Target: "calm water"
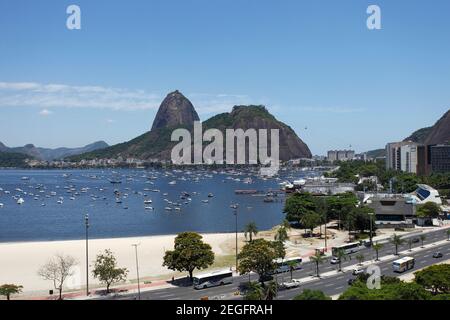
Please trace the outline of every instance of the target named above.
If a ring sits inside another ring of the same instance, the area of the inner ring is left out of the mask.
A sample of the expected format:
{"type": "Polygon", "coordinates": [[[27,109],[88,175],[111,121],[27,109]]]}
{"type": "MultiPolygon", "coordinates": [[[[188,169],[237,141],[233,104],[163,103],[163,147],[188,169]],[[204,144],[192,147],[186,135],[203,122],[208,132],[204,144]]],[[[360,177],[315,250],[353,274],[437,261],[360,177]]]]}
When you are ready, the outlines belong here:
{"type": "Polygon", "coordinates": [[[235,230],[235,219],[230,204],[239,203],[238,225],[240,230],[250,221],[255,221],[260,229],[270,228],[281,221],[284,216],[282,212],[284,195],[276,196],[277,201],[272,203],[264,203],[264,196],[236,195],[234,189],[278,190],[280,181],[315,174],[302,172],[291,172],[282,174],[279,179],[264,180],[249,173],[233,173],[202,171],[109,170],[0,170],[0,210],[0,242],[47,240],[80,239],[84,237],[84,216],[88,212],[90,220],[90,237],[101,238],[171,234],[188,230],[202,232],[231,232],[235,230]],[[16,202],[21,198],[25,201],[21,206],[16,202]],[[152,204],[144,204],[145,199],[152,200],[152,204]],[[110,180],[123,182],[120,184],[112,184],[110,180]],[[146,210],[144,206],[151,206],[155,210],[146,210]],[[183,191],[190,194],[182,199],[183,191]],[[169,206],[173,211],[165,210],[169,206]],[[207,197],[210,192],[214,197],[207,197]],[[117,199],[123,203],[116,203],[117,199]]]}

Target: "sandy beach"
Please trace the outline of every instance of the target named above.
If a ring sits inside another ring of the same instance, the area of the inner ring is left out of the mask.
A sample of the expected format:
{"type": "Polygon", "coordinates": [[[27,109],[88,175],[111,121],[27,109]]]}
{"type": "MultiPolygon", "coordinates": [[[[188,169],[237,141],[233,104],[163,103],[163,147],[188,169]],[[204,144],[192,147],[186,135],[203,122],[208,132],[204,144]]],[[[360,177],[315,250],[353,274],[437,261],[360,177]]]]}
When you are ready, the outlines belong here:
{"type": "MultiPolygon", "coordinates": [[[[86,277],[85,264],[85,240],[80,240],[67,241],[31,242],[13,243],[0,243],[0,283],[10,283],[19,284],[24,287],[24,292],[46,291],[53,288],[51,283],[40,278],[37,273],[40,267],[56,254],[70,255],[76,259],[78,263],[73,277],[67,281],[67,289],[79,289],[84,286],[86,277]]],[[[126,267],[129,271],[129,279],[136,279],[135,251],[131,244],[140,244],[138,249],[140,277],[162,278],[167,279],[176,274],[172,271],[162,266],[164,252],[173,248],[174,235],[160,236],[104,239],[95,239],[89,240],[89,260],[91,265],[95,259],[96,255],[106,249],[111,249],[117,258],[120,267],[126,267]]],[[[226,255],[227,243],[235,240],[235,234],[204,234],[204,241],[210,244],[217,256],[226,255]]],[[[90,283],[94,285],[99,283],[91,276],[90,283]]]]}

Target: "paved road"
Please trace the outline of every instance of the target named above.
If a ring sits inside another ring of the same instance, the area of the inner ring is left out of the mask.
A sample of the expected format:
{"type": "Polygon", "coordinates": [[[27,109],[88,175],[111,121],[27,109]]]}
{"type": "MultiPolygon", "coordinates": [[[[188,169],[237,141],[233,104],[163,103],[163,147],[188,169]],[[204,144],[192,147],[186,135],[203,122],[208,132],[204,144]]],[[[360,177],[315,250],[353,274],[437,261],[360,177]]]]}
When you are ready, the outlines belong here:
{"type": "MultiPolygon", "coordinates": [[[[225,296],[230,297],[234,292],[238,291],[238,287],[240,283],[248,282],[248,275],[235,277],[233,284],[219,287],[202,290],[194,290],[192,286],[186,287],[173,287],[144,292],[141,293],[141,299],[146,300],[197,300],[208,295],[209,298],[225,296]]],[[[299,289],[285,290],[279,292],[278,299],[290,299],[301,292],[304,289],[318,289],[323,291],[329,295],[335,295],[343,292],[348,286],[348,281],[351,277],[350,271],[326,278],[302,285],[299,289]]],[[[450,258],[450,241],[440,246],[409,254],[407,255],[416,257],[416,264],[415,269],[419,269],[433,264],[450,258]],[[432,258],[433,252],[440,251],[444,254],[444,258],[439,260],[432,258]]],[[[293,272],[293,278],[300,279],[315,275],[315,265],[310,262],[304,261],[302,269],[293,272]]],[[[447,239],[444,230],[438,230],[426,234],[425,245],[447,239]]],[[[392,260],[377,264],[381,267],[383,275],[399,275],[392,272],[392,260]]],[[[387,242],[379,253],[380,258],[394,253],[394,247],[391,243],[387,242]]],[[[320,267],[320,273],[323,274],[337,269],[338,265],[332,265],[326,260],[320,267]]],[[[367,260],[375,259],[375,251],[370,248],[363,248],[358,254],[363,254],[367,260]]],[[[347,260],[342,262],[342,268],[357,264],[356,254],[352,254],[347,260]]],[[[277,275],[278,282],[286,281],[290,279],[290,273],[277,275]]],[[[406,243],[399,247],[399,252],[404,251],[409,249],[409,245],[406,243]]],[[[135,298],[135,294],[122,296],[119,299],[130,299],[135,298]]],[[[405,236],[404,239],[413,238],[418,238],[419,234],[410,236],[405,236]]],[[[420,242],[413,244],[413,248],[422,246],[420,242]]],[[[251,280],[257,280],[257,275],[252,275],[251,280]]]]}

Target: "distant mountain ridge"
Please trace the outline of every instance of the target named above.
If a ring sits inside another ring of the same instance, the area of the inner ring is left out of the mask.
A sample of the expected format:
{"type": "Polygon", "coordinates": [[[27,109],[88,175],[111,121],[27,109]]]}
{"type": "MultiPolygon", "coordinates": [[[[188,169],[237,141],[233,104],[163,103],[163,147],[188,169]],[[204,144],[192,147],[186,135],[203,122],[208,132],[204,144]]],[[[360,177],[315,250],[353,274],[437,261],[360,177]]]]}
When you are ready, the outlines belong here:
{"type": "Polygon", "coordinates": [[[13,154],[11,153],[22,154],[31,157],[38,160],[43,160],[47,161],[58,160],[63,159],[67,157],[76,155],[101,149],[105,148],[109,146],[106,142],[102,141],[98,141],[91,144],[87,145],[83,147],[75,148],[66,148],[64,147],[52,149],[50,148],[44,148],[36,147],[32,144],[28,144],[22,147],[8,147],[0,142],[0,152],[13,154]]]}
{"type": "MultiPolygon", "coordinates": [[[[446,144],[450,143],[450,110],[448,110],[433,126],[429,127],[425,127],[415,131],[408,137],[402,141],[410,141],[426,145],[446,144]]],[[[367,154],[375,155],[380,156],[385,156],[385,150],[381,149],[373,150],[367,152],[367,154]]]]}
{"type": "MultiPolygon", "coordinates": [[[[105,149],[70,157],[71,161],[88,160],[98,158],[135,158],[143,160],[169,161],[171,157],[171,150],[178,142],[171,142],[171,134],[175,128],[184,128],[192,131],[194,121],[199,121],[198,114],[190,101],[177,90],[168,94],[161,104],[153,123],[151,130],[132,140],[109,147],[105,149]]],[[[279,121],[262,106],[235,106],[231,113],[223,113],[212,117],[202,123],[204,131],[211,128],[215,128],[224,132],[225,128],[246,130],[250,128],[257,129],[279,129],[280,143],[280,160],[285,161],[296,158],[312,158],[311,152],[308,147],[296,134],[290,127],[279,121]]],[[[267,135],[270,137],[270,130],[267,135]]]]}

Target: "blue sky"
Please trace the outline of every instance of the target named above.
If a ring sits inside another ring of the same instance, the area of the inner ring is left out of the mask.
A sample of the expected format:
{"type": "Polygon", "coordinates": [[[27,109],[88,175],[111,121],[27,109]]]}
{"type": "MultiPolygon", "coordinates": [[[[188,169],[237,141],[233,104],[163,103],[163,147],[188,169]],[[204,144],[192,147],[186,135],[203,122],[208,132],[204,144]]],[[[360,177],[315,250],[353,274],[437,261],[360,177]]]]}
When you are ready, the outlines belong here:
{"type": "Polygon", "coordinates": [[[265,104],[272,113],[295,129],[315,154],[324,154],[329,148],[354,148],[359,152],[383,146],[388,142],[402,139],[418,128],[434,124],[450,106],[450,2],[446,0],[414,0],[378,1],[353,0],[305,1],[170,0],[126,1],[0,0],[0,141],[9,146],[17,146],[29,143],[44,147],[79,146],[102,139],[111,144],[126,141],[149,130],[158,106],[167,93],[176,89],[182,91],[194,104],[203,120],[216,113],[228,111],[236,104],[265,104]],[[371,4],[379,4],[382,14],[382,30],[368,30],[366,26],[367,8],[371,4]],[[66,25],[66,7],[75,3],[81,7],[81,30],[67,30],[66,25]]]}

